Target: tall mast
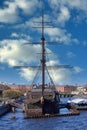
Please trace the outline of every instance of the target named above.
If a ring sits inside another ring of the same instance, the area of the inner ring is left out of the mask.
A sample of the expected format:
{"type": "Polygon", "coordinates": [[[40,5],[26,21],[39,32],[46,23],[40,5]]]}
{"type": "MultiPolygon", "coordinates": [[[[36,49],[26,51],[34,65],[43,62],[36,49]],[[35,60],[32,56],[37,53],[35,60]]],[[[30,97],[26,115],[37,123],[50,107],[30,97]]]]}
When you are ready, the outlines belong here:
{"type": "Polygon", "coordinates": [[[42,67],[42,97],[44,97],[44,93],[45,81],[45,61],[46,63],[45,58],[45,44],[44,31],[44,11],[42,9],[42,38],[41,36],[42,44],[42,57],[41,61],[42,67]]]}

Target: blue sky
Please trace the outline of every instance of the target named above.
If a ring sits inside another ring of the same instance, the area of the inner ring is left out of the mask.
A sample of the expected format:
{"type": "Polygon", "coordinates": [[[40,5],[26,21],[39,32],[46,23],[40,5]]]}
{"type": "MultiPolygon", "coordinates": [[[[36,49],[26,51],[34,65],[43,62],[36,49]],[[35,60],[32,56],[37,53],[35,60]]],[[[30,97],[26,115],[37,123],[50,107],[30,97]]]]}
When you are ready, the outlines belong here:
{"type": "Polygon", "coordinates": [[[46,45],[46,52],[49,53],[47,59],[47,65],[55,66],[56,65],[69,65],[73,66],[73,69],[67,69],[49,70],[49,72],[54,81],[54,83],[58,85],[69,84],[74,84],[82,85],[87,84],[87,59],[86,61],[87,53],[87,0],[1,0],[0,3],[0,82],[14,83],[19,84],[31,84],[36,72],[35,70],[23,69],[17,70],[13,68],[13,66],[20,65],[39,65],[41,57],[39,53],[41,53],[41,45],[24,45],[24,43],[31,42],[41,42],[41,29],[35,28],[31,28],[34,26],[42,26],[36,22],[40,21],[39,22],[41,21],[42,9],[42,4],[44,7],[44,20],[49,22],[50,21],[52,22],[47,25],[46,23],[45,26],[50,26],[53,28],[45,28],[45,37],[46,41],[50,42],[54,42],[54,45],[46,45]]]}

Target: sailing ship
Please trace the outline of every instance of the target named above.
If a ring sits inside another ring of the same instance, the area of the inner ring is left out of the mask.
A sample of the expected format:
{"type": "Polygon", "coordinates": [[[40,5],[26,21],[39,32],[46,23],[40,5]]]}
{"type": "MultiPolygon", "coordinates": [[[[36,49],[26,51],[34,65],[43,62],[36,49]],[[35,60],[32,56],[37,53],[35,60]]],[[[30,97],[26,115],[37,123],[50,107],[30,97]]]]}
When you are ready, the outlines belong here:
{"type": "MultiPolygon", "coordinates": [[[[60,104],[60,99],[58,91],[56,91],[55,86],[51,77],[48,71],[47,72],[49,76],[52,83],[53,83],[52,85],[50,84],[47,86],[45,82],[45,71],[51,67],[49,66],[47,66],[46,63],[46,55],[45,44],[48,42],[45,42],[44,29],[45,28],[44,23],[45,23],[44,20],[44,13],[42,9],[42,21],[41,23],[42,27],[41,25],[42,33],[41,42],[42,50],[41,57],[42,57],[40,61],[41,62],[41,66],[39,68],[41,69],[42,73],[41,85],[38,86],[40,87],[33,86],[33,89],[32,90],[28,92],[27,97],[27,99],[25,103],[25,111],[26,117],[32,117],[46,115],[51,115],[58,114],[59,112],[60,106],[61,102],[60,104]]],[[[56,67],[63,68],[71,68],[71,66],[67,65],[63,66],[65,65],[61,65],[56,67]]],[[[28,68],[28,66],[22,66],[18,67],[18,66],[15,68],[28,68]]]]}

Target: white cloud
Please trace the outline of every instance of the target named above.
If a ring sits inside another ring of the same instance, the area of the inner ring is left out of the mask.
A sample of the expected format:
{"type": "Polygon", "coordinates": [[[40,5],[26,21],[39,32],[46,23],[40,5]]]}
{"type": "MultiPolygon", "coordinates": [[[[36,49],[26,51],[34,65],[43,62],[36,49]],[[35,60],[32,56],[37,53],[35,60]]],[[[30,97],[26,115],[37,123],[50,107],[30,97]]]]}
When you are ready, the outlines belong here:
{"type": "MultiPolygon", "coordinates": [[[[71,8],[75,8],[79,10],[83,10],[84,12],[87,11],[87,0],[70,0],[72,1],[65,0],[65,3],[63,4],[69,4],[67,5],[71,8]]],[[[63,1],[64,3],[64,0],[63,1]]]]}
{"type": "MultiPolygon", "coordinates": [[[[47,34],[50,38],[50,40],[56,42],[54,41],[59,41],[59,43],[69,44],[72,43],[77,43],[75,44],[79,43],[78,39],[74,38],[71,37],[73,36],[69,33],[68,33],[66,29],[64,29],[57,27],[59,28],[54,27],[52,28],[47,29],[49,28],[45,28],[45,31],[44,29],[46,36],[47,34]]],[[[41,26],[40,23],[36,23],[39,22],[41,22],[41,17],[35,17],[37,18],[32,18],[24,23],[25,24],[17,25],[16,28],[29,28],[30,30],[30,28],[34,31],[39,31],[37,32],[41,33],[41,29],[35,28],[34,29],[31,27],[36,27],[41,26]]],[[[45,21],[53,21],[50,19],[52,18],[47,15],[45,15],[45,21]]],[[[48,26],[50,26],[49,24],[48,26]]]]}
{"type": "Polygon", "coordinates": [[[19,71],[20,76],[28,81],[32,82],[34,77],[35,77],[36,71],[36,70],[23,69],[21,69],[20,73],[19,71]]]}
{"type": "MultiPolygon", "coordinates": [[[[71,79],[71,74],[70,70],[64,69],[65,68],[59,69],[54,69],[54,67],[50,69],[48,69],[48,73],[49,72],[51,79],[52,77],[52,79],[55,85],[56,83],[57,85],[60,84],[60,85],[67,84],[71,79]]],[[[26,69],[21,69],[20,73],[21,77],[22,77],[28,81],[30,82],[33,81],[34,78],[36,74],[37,70],[33,69],[35,70],[30,69],[32,70],[26,69]]],[[[46,73],[45,77],[47,78],[45,79],[47,83],[48,82],[52,82],[48,79],[50,79],[48,74],[46,73]]],[[[37,78],[38,78],[37,84],[38,83],[40,82],[41,83],[41,79],[40,75],[41,76],[40,74],[37,78]],[[39,80],[40,78],[40,81],[39,80]]],[[[53,63],[53,67],[55,63],[56,65],[56,61],[51,61],[50,64],[52,65],[53,63]]]]}
{"type": "Polygon", "coordinates": [[[61,85],[69,83],[69,82],[71,79],[71,74],[70,70],[62,68],[63,69],[58,69],[54,70],[56,69],[52,70],[53,69],[49,70],[50,75],[53,80],[55,84],[60,84],[61,85]]]}
{"type": "Polygon", "coordinates": [[[75,55],[73,52],[68,52],[67,55],[68,58],[72,58],[76,56],[75,55]]]}
{"type": "Polygon", "coordinates": [[[0,55],[0,59],[2,63],[6,63],[11,66],[18,65],[26,63],[36,62],[38,61],[38,57],[36,56],[39,51],[40,53],[41,47],[40,45],[35,46],[37,45],[24,45],[22,44],[28,42],[28,41],[21,39],[19,40],[5,40],[1,41],[0,55]]]}
{"type": "Polygon", "coordinates": [[[39,2],[39,0],[30,1],[32,0],[28,1],[29,0],[14,0],[12,1],[5,1],[4,4],[3,8],[0,8],[0,22],[7,23],[14,23],[20,20],[21,18],[19,14],[19,10],[17,9],[22,9],[20,10],[26,14],[28,14],[31,15],[35,10],[36,12],[36,10],[39,6],[40,8],[41,2],[39,2]]]}
{"type": "MultiPolygon", "coordinates": [[[[28,65],[32,63],[35,64],[33,63],[37,64],[35,63],[40,63],[40,59],[41,58],[37,57],[37,53],[40,52],[41,52],[41,46],[39,45],[32,45],[34,46],[28,45],[23,45],[23,43],[28,42],[22,39],[19,40],[5,40],[1,41],[0,54],[0,61],[1,63],[5,63],[9,65],[10,66],[14,66],[28,64],[28,65]]],[[[49,70],[49,72],[54,81],[54,83],[61,84],[65,83],[62,81],[64,81],[68,82],[71,76],[70,75],[70,71],[69,71],[65,69],[57,69],[59,70],[54,71],[56,70],[49,70]]],[[[36,72],[34,69],[33,71],[28,69],[21,69],[19,74],[21,74],[19,75],[29,81],[33,81],[32,80],[34,77],[36,73],[36,72]]],[[[50,54],[50,59],[52,60],[47,61],[47,65],[50,66],[50,65],[52,66],[60,64],[60,62],[58,59],[56,62],[55,56],[53,53],[52,56],[50,54]]],[[[47,51],[50,52],[52,51],[47,48],[47,51]]]]}
{"type": "Polygon", "coordinates": [[[20,36],[16,33],[12,33],[11,36],[12,37],[18,38],[20,36]]]}
{"type": "Polygon", "coordinates": [[[63,6],[61,6],[59,16],[58,14],[57,22],[62,25],[64,25],[66,21],[68,21],[69,20],[71,16],[70,17],[70,12],[68,8],[63,6]]]}
{"type": "Polygon", "coordinates": [[[76,10],[79,12],[76,14],[75,13],[74,19],[77,19],[76,21],[77,22],[77,20],[83,20],[82,19],[86,20],[87,18],[87,0],[50,0],[52,1],[48,0],[49,4],[52,9],[52,10],[55,15],[56,16],[60,16],[57,18],[60,23],[60,25],[62,25],[66,23],[70,18],[71,16],[72,18],[71,13],[71,11],[75,9],[76,10]],[[82,15],[84,12],[84,16],[82,15]],[[60,9],[61,11],[62,12],[59,11],[60,9]],[[79,19],[77,18],[81,18],[79,19]]]}
{"type": "MultiPolygon", "coordinates": [[[[19,9],[20,9],[22,14],[23,12],[26,16],[26,14],[31,15],[34,13],[37,13],[37,8],[41,8],[42,1],[38,0],[15,0],[11,1],[5,1],[3,7],[4,8],[0,8],[0,22],[8,23],[12,23],[16,22],[22,18],[19,13],[19,9]]],[[[54,19],[56,16],[56,19],[60,24],[61,25],[65,24],[70,18],[71,16],[71,10],[76,9],[80,11],[83,11],[86,18],[87,18],[87,0],[69,0],[71,1],[67,0],[48,0],[48,3],[51,7],[54,15],[54,19]]],[[[80,12],[79,13],[80,15],[80,12]]]]}
{"type": "MultiPolygon", "coordinates": [[[[60,43],[69,44],[73,43],[78,44],[79,43],[78,39],[71,37],[73,36],[69,33],[68,33],[66,29],[64,29],[57,27],[59,28],[53,27],[49,28],[45,28],[44,31],[46,35],[50,37],[50,41],[54,41],[55,42],[56,41],[60,43]]],[[[33,31],[38,31],[36,32],[41,33],[41,29],[37,28],[33,28],[31,27],[36,27],[41,26],[40,23],[37,23],[38,22],[42,21],[41,20],[41,17],[36,17],[38,18],[33,18],[28,21],[27,21],[23,24],[17,25],[16,28],[26,28],[24,29],[28,28],[32,30],[33,31]],[[34,22],[36,21],[36,23],[34,22]]],[[[49,20],[48,20],[48,16],[47,15],[45,21],[47,21],[51,21],[51,17],[49,17],[49,20]]],[[[47,26],[46,24],[47,27],[51,25],[49,25],[47,26]]]]}
{"type": "Polygon", "coordinates": [[[54,66],[60,64],[60,61],[59,60],[53,61],[55,60],[51,60],[45,63],[47,64],[45,65],[50,66],[54,66]]]}
{"type": "MultiPolygon", "coordinates": [[[[60,43],[69,44],[73,42],[74,43],[80,42],[75,38],[74,37],[73,39],[71,34],[67,32],[67,30],[59,28],[58,26],[58,28],[54,27],[50,28],[45,28],[44,30],[45,34],[49,36],[50,37],[50,41],[55,41],[53,42],[58,41],[60,43]]],[[[24,23],[24,24],[17,25],[16,28],[26,28],[24,29],[28,28],[32,30],[33,31],[38,31],[36,32],[41,33],[41,29],[37,28],[33,28],[31,27],[36,27],[41,26],[41,24],[37,22],[41,22],[42,18],[40,17],[35,17],[37,18],[32,18],[24,23]]],[[[48,22],[53,20],[50,19],[52,18],[46,15],[45,17],[45,21],[49,21],[48,22]]],[[[49,25],[50,24],[46,25],[44,25],[48,27],[52,24],[49,25]]]]}
{"type": "Polygon", "coordinates": [[[74,69],[75,73],[79,73],[83,71],[83,69],[78,66],[75,66],[74,69]]]}
{"type": "Polygon", "coordinates": [[[78,39],[71,37],[73,36],[64,29],[58,28],[51,28],[49,29],[45,29],[45,33],[49,36],[50,36],[50,40],[56,42],[54,41],[59,41],[59,43],[69,44],[73,43],[77,43],[75,44],[79,43],[78,39]]]}
{"type": "Polygon", "coordinates": [[[37,6],[38,7],[41,7],[41,2],[38,0],[32,0],[34,1],[30,0],[15,0],[15,2],[18,7],[19,8],[23,10],[25,14],[28,13],[26,14],[31,14],[35,11],[36,11],[37,6]]]}
{"type": "Polygon", "coordinates": [[[60,65],[61,67],[60,63],[61,64],[59,60],[56,61],[52,60],[48,62],[47,63],[46,65],[49,66],[51,66],[50,70],[49,68],[48,71],[49,73],[54,82],[54,83],[58,85],[58,84],[63,85],[68,83],[71,79],[71,71],[67,68],[68,69],[62,68],[58,67],[60,68],[57,67],[57,68],[54,67],[60,65]],[[52,68],[52,66],[53,66],[53,67],[52,68]]]}
{"type": "MultiPolygon", "coordinates": [[[[35,16],[26,21],[22,24],[17,25],[14,27],[19,28],[28,28],[26,27],[30,28],[29,27],[33,29],[32,27],[36,27],[41,26],[42,16],[37,17],[35,16]]],[[[52,20],[50,16],[45,14],[44,15],[44,21],[46,22],[51,22],[52,20]]],[[[36,28],[37,29],[40,31],[40,29],[36,28]]],[[[48,23],[47,24],[48,27],[48,23]]],[[[41,14],[40,13],[40,15],[41,15],[41,14]]],[[[46,26],[46,23],[45,24],[46,26]]],[[[34,30],[35,30],[35,29],[34,28],[34,30]]]]}
{"type": "MultiPolygon", "coordinates": [[[[85,11],[87,10],[87,0],[50,0],[52,1],[48,0],[49,3],[52,8],[58,7],[61,7],[62,5],[67,6],[72,9],[74,8],[85,11]]],[[[58,9],[59,8],[57,8],[57,9],[58,9]]]]}
{"type": "MultiPolygon", "coordinates": [[[[18,65],[26,63],[28,63],[26,64],[30,63],[34,62],[32,63],[38,62],[40,61],[41,55],[38,55],[38,53],[41,53],[41,45],[38,44],[38,45],[33,44],[35,45],[27,44],[24,45],[24,43],[29,43],[29,41],[27,40],[21,39],[11,40],[8,39],[0,41],[0,62],[5,63],[6,63],[11,66],[18,65]]],[[[48,57],[51,59],[55,59],[56,57],[52,52],[50,49],[46,48],[46,50],[49,54],[50,53],[52,54],[48,57]]],[[[13,36],[17,36],[15,35],[19,36],[15,33],[13,33],[13,36]]]]}
{"type": "Polygon", "coordinates": [[[12,39],[13,38],[19,39],[32,40],[32,38],[28,35],[20,33],[19,34],[14,32],[11,34],[12,39]]]}
{"type": "Polygon", "coordinates": [[[12,2],[8,3],[10,2],[5,2],[5,5],[7,5],[7,7],[5,7],[2,9],[0,9],[0,22],[8,23],[12,23],[17,21],[21,18],[18,17],[17,6],[13,3],[15,2],[12,2]]]}

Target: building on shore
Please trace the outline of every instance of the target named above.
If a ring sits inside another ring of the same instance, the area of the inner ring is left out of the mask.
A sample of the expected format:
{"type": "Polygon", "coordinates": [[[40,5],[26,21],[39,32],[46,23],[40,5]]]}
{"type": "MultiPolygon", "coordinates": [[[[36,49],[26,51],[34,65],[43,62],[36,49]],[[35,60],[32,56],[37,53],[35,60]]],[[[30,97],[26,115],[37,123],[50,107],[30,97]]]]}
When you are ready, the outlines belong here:
{"type": "MultiPolygon", "coordinates": [[[[22,93],[26,93],[32,90],[32,88],[37,88],[38,90],[42,87],[40,86],[41,87],[37,87],[34,85],[35,86],[27,85],[10,85],[10,88],[13,90],[21,91],[22,93]]],[[[69,86],[71,85],[59,86],[60,85],[56,86],[56,90],[61,93],[71,93],[72,91],[76,91],[77,90],[77,86],[69,86]]],[[[48,88],[50,87],[45,87],[48,88]]]]}
{"type": "Polygon", "coordinates": [[[72,91],[76,91],[77,90],[77,86],[66,85],[64,86],[57,86],[56,89],[59,93],[71,93],[72,91]]]}
{"type": "Polygon", "coordinates": [[[28,92],[29,91],[31,91],[32,87],[33,86],[25,85],[10,85],[11,90],[18,91],[22,92],[24,94],[28,92]]]}

